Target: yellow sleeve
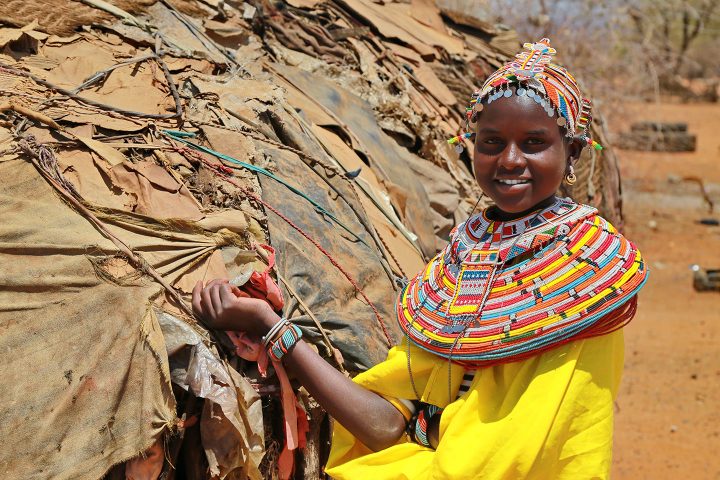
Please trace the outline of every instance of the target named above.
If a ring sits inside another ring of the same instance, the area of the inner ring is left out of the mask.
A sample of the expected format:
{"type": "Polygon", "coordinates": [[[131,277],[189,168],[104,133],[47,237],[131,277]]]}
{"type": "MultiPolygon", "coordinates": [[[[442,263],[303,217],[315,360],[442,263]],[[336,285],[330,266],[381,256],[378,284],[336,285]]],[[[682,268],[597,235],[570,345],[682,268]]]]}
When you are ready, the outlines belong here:
{"type": "MultiPolygon", "coordinates": [[[[339,424],[334,427],[332,449],[326,471],[333,479],[440,479],[475,478],[502,479],[606,479],[609,474],[612,448],[613,404],[622,371],[623,355],[622,331],[608,335],[570,343],[523,361],[478,370],[468,393],[448,404],[448,364],[443,359],[415,348],[411,349],[411,363],[416,386],[424,401],[446,407],[441,419],[439,447],[436,451],[408,442],[403,438],[395,445],[379,452],[371,452],[339,424]]],[[[358,383],[385,396],[414,399],[414,395],[407,371],[407,349],[402,346],[391,350],[387,360],[356,378],[358,383]]],[[[463,369],[453,366],[450,370],[453,395],[458,391],[463,369]]]]}
{"type": "MultiPolygon", "coordinates": [[[[423,396],[433,372],[436,368],[440,359],[436,356],[411,345],[410,352],[412,378],[411,382],[408,367],[408,344],[404,340],[401,345],[392,348],[388,353],[386,360],[354,378],[355,382],[381,395],[395,405],[396,399],[417,400],[415,389],[423,396]]],[[[373,478],[375,468],[386,468],[373,466],[366,475],[363,468],[355,467],[345,468],[358,458],[371,459],[374,454],[341,425],[334,421],[332,440],[332,446],[325,472],[337,479],[346,478],[373,478]]],[[[395,447],[405,451],[401,458],[411,458],[423,447],[407,442],[403,435],[395,447]]],[[[402,478],[393,476],[392,469],[388,469],[386,478],[402,478]]],[[[407,478],[422,478],[411,476],[407,478]]]]}

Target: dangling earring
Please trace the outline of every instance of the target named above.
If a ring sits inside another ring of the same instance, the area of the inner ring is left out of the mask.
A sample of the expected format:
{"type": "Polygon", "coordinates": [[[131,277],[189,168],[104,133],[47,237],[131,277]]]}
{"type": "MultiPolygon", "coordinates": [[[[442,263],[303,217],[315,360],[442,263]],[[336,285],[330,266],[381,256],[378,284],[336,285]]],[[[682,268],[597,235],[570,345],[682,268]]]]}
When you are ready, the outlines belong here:
{"type": "Polygon", "coordinates": [[[575,184],[577,180],[577,178],[574,172],[574,167],[570,164],[568,173],[565,177],[565,180],[566,184],[571,186],[575,184]]]}

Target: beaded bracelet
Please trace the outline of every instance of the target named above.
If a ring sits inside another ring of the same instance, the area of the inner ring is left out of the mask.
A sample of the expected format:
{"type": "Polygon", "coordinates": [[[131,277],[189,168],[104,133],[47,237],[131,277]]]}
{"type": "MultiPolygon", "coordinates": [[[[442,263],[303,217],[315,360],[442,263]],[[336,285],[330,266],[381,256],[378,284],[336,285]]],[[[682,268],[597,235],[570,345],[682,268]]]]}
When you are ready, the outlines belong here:
{"type": "Polygon", "coordinates": [[[419,411],[413,425],[412,436],[416,443],[426,447],[432,448],[430,444],[427,432],[429,423],[433,416],[442,413],[443,409],[432,404],[428,404],[419,411]]]}
{"type": "Polygon", "coordinates": [[[271,359],[279,362],[282,358],[302,337],[302,332],[298,326],[286,321],[284,328],[275,338],[269,341],[267,348],[268,354],[271,359]]]}

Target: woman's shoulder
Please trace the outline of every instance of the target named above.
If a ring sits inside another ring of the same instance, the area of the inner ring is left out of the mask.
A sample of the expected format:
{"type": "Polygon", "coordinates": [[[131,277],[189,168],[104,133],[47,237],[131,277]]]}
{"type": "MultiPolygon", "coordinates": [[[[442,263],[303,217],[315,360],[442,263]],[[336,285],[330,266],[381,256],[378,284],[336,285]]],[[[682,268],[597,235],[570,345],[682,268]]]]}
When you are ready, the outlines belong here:
{"type": "Polygon", "coordinates": [[[621,241],[632,243],[611,221],[602,216],[598,210],[593,206],[582,204],[575,204],[579,206],[578,211],[583,213],[577,216],[584,221],[584,223],[592,225],[606,233],[611,235],[621,241]]]}

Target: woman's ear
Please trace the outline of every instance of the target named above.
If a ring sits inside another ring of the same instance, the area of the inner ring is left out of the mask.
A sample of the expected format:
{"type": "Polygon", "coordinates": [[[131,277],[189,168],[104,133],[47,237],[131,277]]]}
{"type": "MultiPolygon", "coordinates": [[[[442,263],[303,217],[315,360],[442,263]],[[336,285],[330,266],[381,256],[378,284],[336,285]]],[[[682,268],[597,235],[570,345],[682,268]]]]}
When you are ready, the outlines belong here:
{"type": "Polygon", "coordinates": [[[586,145],[586,142],[579,138],[575,137],[568,143],[567,150],[567,160],[568,166],[572,165],[579,159],[583,149],[586,145]]]}

